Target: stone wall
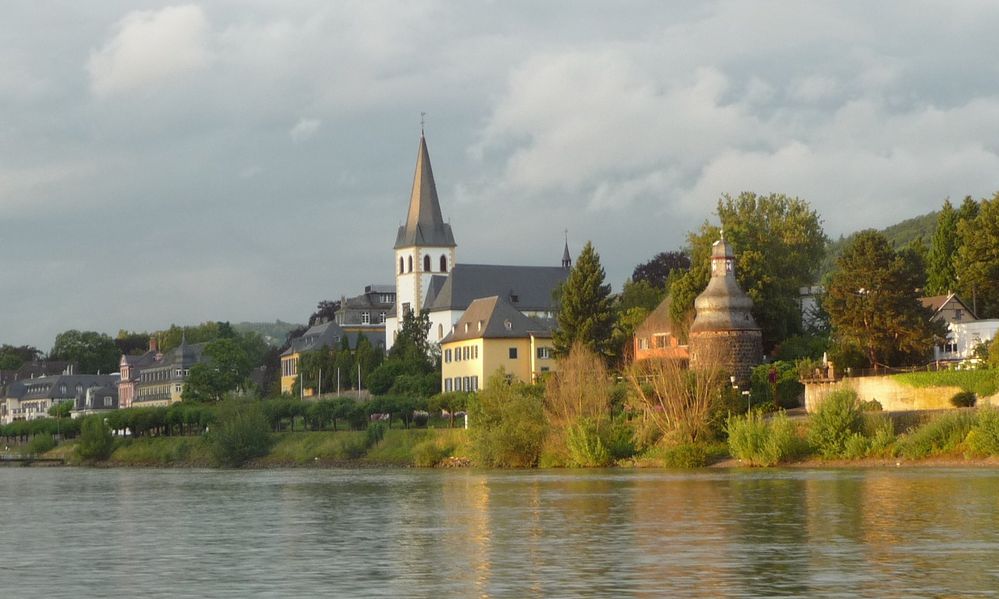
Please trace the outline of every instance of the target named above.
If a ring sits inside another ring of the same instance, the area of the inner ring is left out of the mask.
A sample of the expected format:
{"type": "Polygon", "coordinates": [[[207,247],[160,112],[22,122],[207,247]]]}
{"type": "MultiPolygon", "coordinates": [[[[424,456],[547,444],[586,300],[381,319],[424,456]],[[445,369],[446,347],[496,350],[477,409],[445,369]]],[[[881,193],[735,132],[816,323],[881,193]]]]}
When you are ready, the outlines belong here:
{"type": "MultiPolygon", "coordinates": [[[[932,387],[918,388],[906,385],[889,376],[859,377],[845,378],[834,381],[826,381],[806,382],[805,387],[805,406],[807,412],[814,412],[825,397],[833,391],[841,389],[853,389],[861,401],[877,400],[885,411],[899,411],[945,409],[953,408],[949,400],[962,389],[958,387],[932,387]]],[[[979,398],[978,405],[986,404],[999,405],[999,394],[986,398],[979,398]]]]}
{"type": "Polygon", "coordinates": [[[691,334],[689,343],[690,353],[690,368],[697,368],[699,364],[715,361],[719,362],[724,370],[732,374],[740,384],[749,382],[752,368],[762,362],[762,339],[760,330],[741,330],[737,331],[706,331],[691,334]]]}

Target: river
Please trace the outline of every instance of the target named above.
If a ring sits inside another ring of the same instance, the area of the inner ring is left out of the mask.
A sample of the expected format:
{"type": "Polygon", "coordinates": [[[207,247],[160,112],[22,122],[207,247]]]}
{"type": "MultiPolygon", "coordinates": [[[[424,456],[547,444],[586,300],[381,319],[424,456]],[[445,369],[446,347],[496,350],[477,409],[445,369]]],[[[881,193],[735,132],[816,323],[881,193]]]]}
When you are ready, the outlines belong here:
{"type": "Polygon", "coordinates": [[[990,469],[710,470],[691,472],[632,470],[570,471],[313,470],[309,469],[247,471],[43,468],[2,468],[0,476],[0,595],[7,597],[241,597],[702,596],[999,596],[999,472],[990,469]]]}

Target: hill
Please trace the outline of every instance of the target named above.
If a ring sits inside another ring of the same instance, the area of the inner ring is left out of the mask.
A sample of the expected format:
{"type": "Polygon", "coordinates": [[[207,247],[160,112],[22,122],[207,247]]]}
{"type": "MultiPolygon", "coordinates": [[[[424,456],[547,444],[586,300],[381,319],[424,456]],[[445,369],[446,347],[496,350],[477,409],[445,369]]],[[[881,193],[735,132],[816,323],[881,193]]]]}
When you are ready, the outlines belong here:
{"type": "Polygon", "coordinates": [[[289,332],[302,325],[277,320],[274,322],[241,322],[232,325],[235,330],[239,332],[254,332],[260,334],[269,345],[277,347],[282,345],[285,341],[289,332]]]}
{"type": "MultiPolygon", "coordinates": [[[[903,248],[920,237],[928,247],[936,225],[938,211],[934,211],[923,215],[907,219],[880,230],[896,248],[903,248]]],[[[831,241],[827,246],[827,250],[820,274],[820,280],[830,272],[843,249],[858,233],[854,233],[845,237],[841,236],[838,240],[831,241]]]]}

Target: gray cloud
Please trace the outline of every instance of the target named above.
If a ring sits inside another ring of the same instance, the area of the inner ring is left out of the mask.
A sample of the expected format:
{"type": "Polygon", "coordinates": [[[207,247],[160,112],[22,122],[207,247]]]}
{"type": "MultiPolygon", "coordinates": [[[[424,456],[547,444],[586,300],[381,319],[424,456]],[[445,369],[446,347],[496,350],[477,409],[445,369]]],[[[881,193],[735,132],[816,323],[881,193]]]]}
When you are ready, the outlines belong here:
{"type": "Polygon", "coordinates": [[[709,218],[721,193],[780,191],[807,199],[820,211],[832,236],[937,209],[944,197],[990,194],[999,187],[999,79],[994,60],[999,7],[980,3],[850,3],[722,2],[691,4],[577,2],[569,6],[532,3],[230,2],[183,4],[125,1],[83,5],[67,1],[44,7],[6,6],[0,39],[0,108],[6,116],[0,141],[0,268],[9,282],[0,314],[0,341],[50,347],[56,332],[69,328],[144,330],[211,319],[304,320],[319,299],[355,293],[366,283],[392,281],[391,244],[408,198],[421,111],[428,112],[427,133],[445,213],[454,227],[462,262],[557,264],[564,227],[575,250],[592,238],[615,285],[655,252],[682,246],[687,231],[709,218]]]}

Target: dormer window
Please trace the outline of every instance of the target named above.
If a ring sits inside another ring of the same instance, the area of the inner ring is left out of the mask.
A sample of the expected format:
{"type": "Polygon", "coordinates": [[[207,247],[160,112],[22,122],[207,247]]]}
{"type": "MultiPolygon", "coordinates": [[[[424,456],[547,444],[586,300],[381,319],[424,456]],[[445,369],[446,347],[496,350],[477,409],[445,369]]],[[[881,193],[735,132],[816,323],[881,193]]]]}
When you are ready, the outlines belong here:
{"type": "Polygon", "coordinates": [[[467,323],[464,323],[464,332],[467,333],[469,332],[469,323],[465,322],[467,323]]]}
{"type": "Polygon", "coordinates": [[[504,326],[507,331],[513,330],[512,329],[512,323],[509,319],[504,321],[504,326]]]}
{"type": "Polygon", "coordinates": [[[511,302],[514,303],[518,303],[519,301],[519,295],[515,294],[511,294],[510,297],[511,302]]]}

